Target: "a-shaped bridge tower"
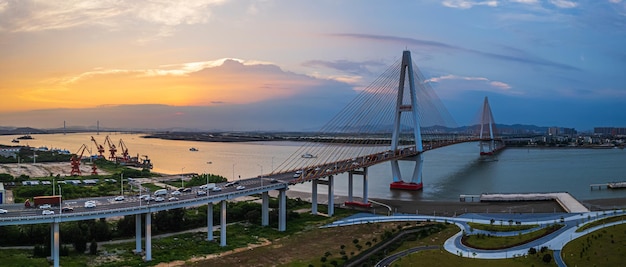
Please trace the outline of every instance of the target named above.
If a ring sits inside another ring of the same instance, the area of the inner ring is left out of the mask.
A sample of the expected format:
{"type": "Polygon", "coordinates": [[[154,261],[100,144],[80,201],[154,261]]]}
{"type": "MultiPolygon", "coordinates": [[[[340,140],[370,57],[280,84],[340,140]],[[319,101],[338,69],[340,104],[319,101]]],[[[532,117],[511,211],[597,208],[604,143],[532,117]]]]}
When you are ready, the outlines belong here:
{"type": "Polygon", "coordinates": [[[490,106],[487,97],[485,97],[481,114],[480,123],[479,137],[480,141],[480,156],[489,156],[494,155],[498,151],[503,148],[503,143],[496,139],[496,126],[490,106]]]}
{"type": "Polygon", "coordinates": [[[399,189],[418,190],[423,187],[422,178],[423,154],[423,147],[420,126],[420,120],[417,109],[417,95],[415,89],[415,81],[410,51],[404,51],[402,59],[400,76],[398,90],[391,144],[391,151],[398,151],[400,139],[402,113],[407,113],[410,117],[414,125],[413,132],[415,143],[415,149],[418,154],[415,156],[391,160],[392,173],[393,177],[393,181],[390,185],[390,189],[399,189]],[[415,162],[415,166],[409,183],[403,181],[399,165],[399,160],[409,160],[415,162]],[[405,98],[405,88],[408,81],[408,103],[405,98]]]}

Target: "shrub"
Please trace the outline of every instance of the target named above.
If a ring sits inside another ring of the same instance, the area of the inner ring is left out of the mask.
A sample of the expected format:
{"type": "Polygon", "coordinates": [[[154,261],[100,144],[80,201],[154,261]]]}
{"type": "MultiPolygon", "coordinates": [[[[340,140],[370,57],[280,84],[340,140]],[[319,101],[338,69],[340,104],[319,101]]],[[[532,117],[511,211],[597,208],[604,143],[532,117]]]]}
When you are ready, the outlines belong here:
{"type": "Polygon", "coordinates": [[[552,256],[549,254],[545,254],[542,259],[545,263],[550,263],[551,259],[552,261],[552,256]]]}

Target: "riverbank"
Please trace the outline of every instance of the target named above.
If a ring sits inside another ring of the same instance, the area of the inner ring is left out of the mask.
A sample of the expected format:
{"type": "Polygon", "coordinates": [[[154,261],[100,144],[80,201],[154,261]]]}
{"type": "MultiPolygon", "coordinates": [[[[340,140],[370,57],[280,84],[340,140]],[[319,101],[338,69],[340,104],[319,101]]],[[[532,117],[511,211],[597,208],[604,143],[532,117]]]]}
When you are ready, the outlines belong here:
{"type": "MultiPolygon", "coordinates": [[[[15,163],[8,163],[0,164],[0,173],[6,173],[18,178],[21,175],[26,175],[32,178],[43,177],[47,177],[59,175],[62,177],[70,177],[71,169],[72,168],[69,162],[44,162],[40,163],[23,163],[19,164],[15,163]]],[[[80,169],[83,176],[91,174],[91,164],[80,164],[80,169]]],[[[101,175],[108,175],[108,172],[98,169],[97,172],[101,175]]]]}
{"type": "MultiPolygon", "coordinates": [[[[453,217],[466,213],[566,213],[564,209],[555,201],[526,201],[504,202],[483,202],[439,201],[413,200],[415,201],[387,199],[380,199],[372,198],[373,201],[384,204],[389,207],[375,204],[369,209],[364,209],[364,211],[382,214],[391,213],[400,213],[445,216],[453,217]]],[[[613,198],[609,199],[599,199],[579,201],[592,211],[610,210],[617,209],[626,209],[626,198],[613,198]]],[[[310,202],[312,201],[311,194],[307,192],[287,191],[287,196],[291,198],[298,198],[310,202]]],[[[335,204],[342,204],[348,200],[347,196],[335,196],[334,200],[335,204]]],[[[318,194],[318,204],[327,204],[328,195],[318,194]]],[[[361,198],[355,197],[354,201],[362,201],[361,198]]],[[[271,195],[275,197],[278,193],[271,195]]]]}

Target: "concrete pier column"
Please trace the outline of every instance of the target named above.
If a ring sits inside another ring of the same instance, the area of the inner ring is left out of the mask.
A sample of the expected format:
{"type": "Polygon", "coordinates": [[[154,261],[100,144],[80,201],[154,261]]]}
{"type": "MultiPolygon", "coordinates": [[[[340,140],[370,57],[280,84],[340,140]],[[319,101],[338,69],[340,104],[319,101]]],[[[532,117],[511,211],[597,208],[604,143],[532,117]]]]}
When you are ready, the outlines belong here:
{"type": "Polygon", "coordinates": [[[152,213],[151,212],[147,212],[145,216],[146,218],[146,236],[145,241],[146,245],[145,246],[146,248],[145,261],[150,261],[152,260],[151,247],[151,217],[152,213]]]}
{"type": "Polygon", "coordinates": [[[348,202],[353,202],[353,172],[351,171],[349,172],[348,173],[348,202]]]}
{"type": "Polygon", "coordinates": [[[213,231],[213,203],[208,203],[207,208],[207,241],[212,241],[214,240],[213,231]]]}
{"type": "Polygon", "coordinates": [[[52,225],[53,231],[53,244],[52,248],[54,253],[50,255],[53,259],[53,266],[55,267],[59,267],[59,263],[60,257],[59,259],[60,242],[59,223],[55,221],[52,225]]]}
{"type": "Polygon", "coordinates": [[[221,212],[220,221],[220,246],[224,247],[227,244],[226,241],[226,202],[227,201],[223,200],[221,202],[221,209],[220,214],[221,212]]]}
{"type": "Polygon", "coordinates": [[[286,189],[280,189],[279,192],[279,200],[278,198],[279,204],[279,217],[278,230],[282,232],[286,230],[286,215],[287,211],[286,204],[287,199],[286,198],[286,189]]]}
{"type": "Polygon", "coordinates": [[[142,214],[136,214],[135,216],[135,220],[136,240],[136,246],[135,253],[138,254],[142,252],[142,227],[141,229],[142,222],[142,218],[141,220],[142,214]]]}
{"type": "Polygon", "coordinates": [[[333,216],[334,212],[334,183],[333,181],[334,179],[332,175],[328,177],[328,216],[333,216]]]}
{"type": "Polygon", "coordinates": [[[267,191],[266,191],[262,193],[262,226],[266,226],[269,225],[269,195],[267,191]]]}
{"type": "Polygon", "coordinates": [[[53,260],[54,260],[55,251],[54,250],[55,246],[54,245],[54,224],[50,224],[50,259],[53,260]]]}
{"type": "Polygon", "coordinates": [[[367,172],[367,167],[364,167],[363,170],[363,203],[367,204],[368,202],[368,183],[367,176],[368,170],[367,172]]]}
{"type": "Polygon", "coordinates": [[[318,207],[317,198],[318,181],[317,179],[313,179],[312,182],[312,203],[311,214],[316,215],[318,214],[318,212],[317,205],[318,207]]]}

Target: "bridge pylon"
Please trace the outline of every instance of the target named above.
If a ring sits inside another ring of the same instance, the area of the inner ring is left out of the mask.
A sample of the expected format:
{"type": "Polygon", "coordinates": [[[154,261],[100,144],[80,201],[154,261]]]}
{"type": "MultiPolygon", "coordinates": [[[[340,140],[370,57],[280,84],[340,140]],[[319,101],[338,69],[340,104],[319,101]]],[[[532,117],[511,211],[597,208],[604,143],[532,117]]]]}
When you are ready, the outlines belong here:
{"type": "Polygon", "coordinates": [[[398,157],[404,160],[415,161],[415,167],[410,182],[405,182],[402,178],[399,166],[398,159],[391,160],[392,173],[393,177],[393,181],[390,185],[390,189],[413,190],[419,190],[423,188],[422,177],[423,158],[422,154],[423,150],[420,123],[417,107],[417,95],[415,89],[415,84],[413,66],[410,51],[403,51],[397,99],[394,118],[394,124],[392,133],[391,150],[394,154],[402,153],[402,149],[398,150],[400,138],[401,124],[401,119],[402,113],[407,112],[411,117],[414,127],[413,132],[415,143],[415,147],[417,155],[413,157],[406,158],[398,157]],[[408,77],[409,101],[405,104],[405,85],[408,77]]]}
{"type": "Polygon", "coordinates": [[[484,97],[484,101],[481,116],[479,137],[480,141],[480,156],[490,156],[494,154],[499,149],[496,144],[495,137],[495,123],[491,109],[488,101],[488,97],[484,97]]]}

